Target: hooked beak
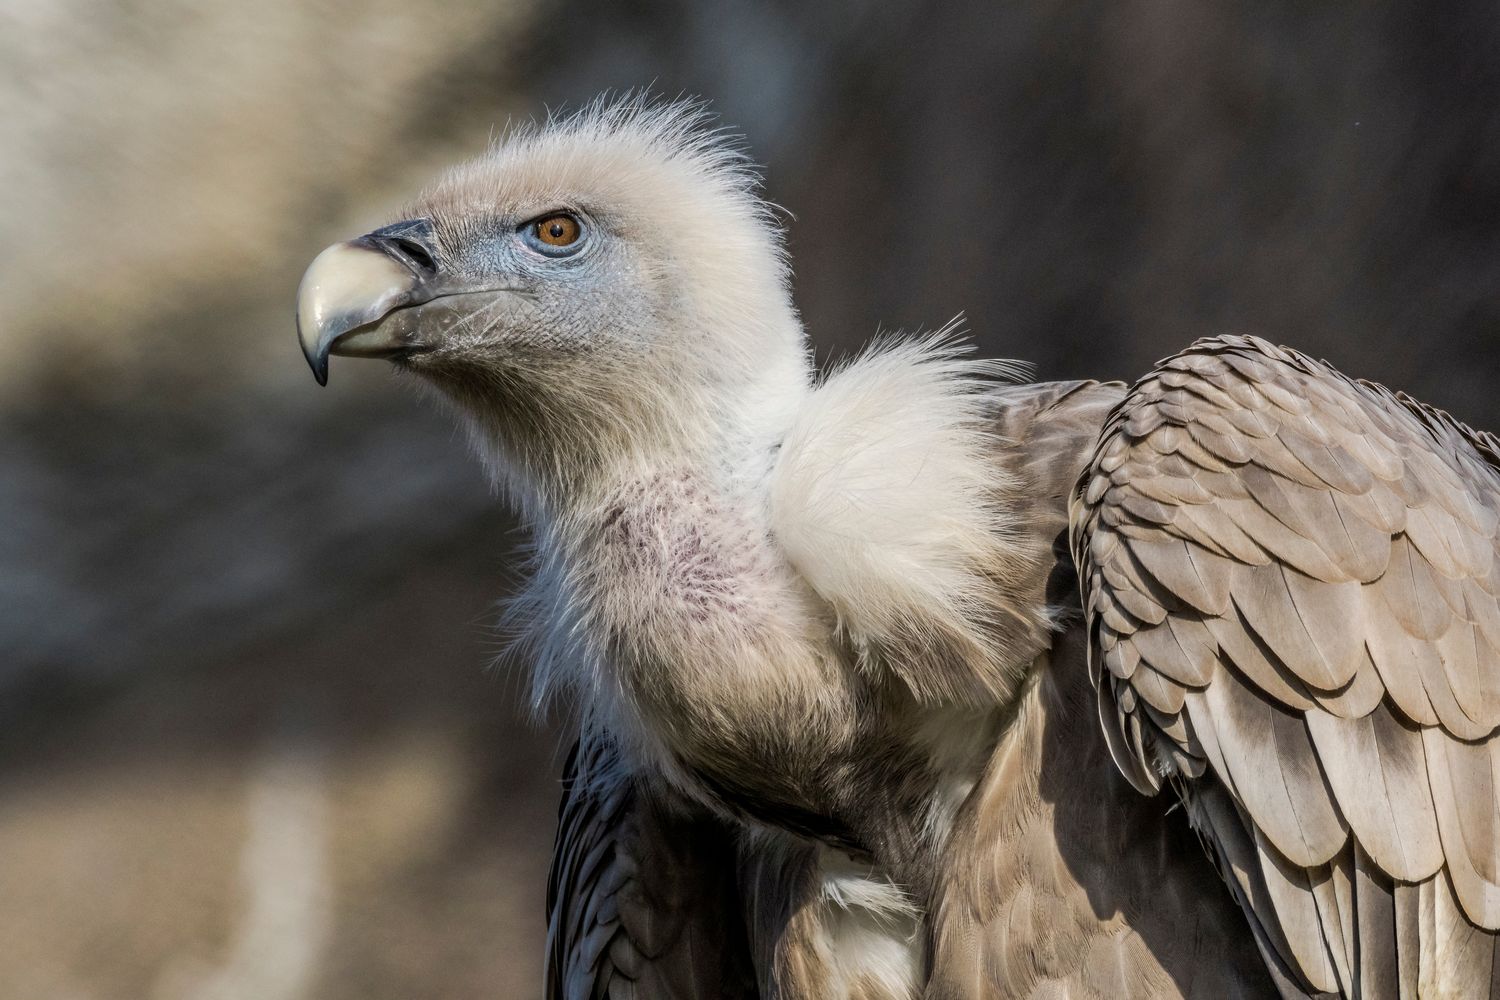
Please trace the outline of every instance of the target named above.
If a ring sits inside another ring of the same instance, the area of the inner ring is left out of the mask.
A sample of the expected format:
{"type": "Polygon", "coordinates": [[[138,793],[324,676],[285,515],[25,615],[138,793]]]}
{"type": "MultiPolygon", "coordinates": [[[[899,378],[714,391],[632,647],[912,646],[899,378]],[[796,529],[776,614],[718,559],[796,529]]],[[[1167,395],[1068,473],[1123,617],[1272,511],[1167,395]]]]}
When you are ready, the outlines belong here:
{"type": "Polygon", "coordinates": [[[305,272],[298,290],[297,327],[302,350],[319,384],[326,386],[329,354],[365,357],[388,357],[409,349],[413,322],[397,322],[391,314],[434,297],[421,276],[375,237],[367,236],[333,245],[320,252],[305,272]]]}

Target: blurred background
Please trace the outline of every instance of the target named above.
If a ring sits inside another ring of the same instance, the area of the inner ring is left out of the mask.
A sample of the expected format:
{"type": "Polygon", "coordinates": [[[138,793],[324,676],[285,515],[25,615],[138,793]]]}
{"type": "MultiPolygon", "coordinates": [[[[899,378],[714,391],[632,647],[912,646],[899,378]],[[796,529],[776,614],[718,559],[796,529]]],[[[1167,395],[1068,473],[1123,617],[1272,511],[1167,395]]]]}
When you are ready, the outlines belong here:
{"type": "Polygon", "coordinates": [[[623,87],[704,96],[748,141],[772,199],[789,209],[798,302],[823,362],[886,329],[937,325],[963,309],[984,353],[1033,361],[1040,378],[1136,378],[1155,359],[1206,333],[1259,332],[1500,429],[1500,22],[1491,5],[1196,3],[1155,0],[963,0],[928,7],[861,0],[703,3],[349,0],[0,0],[0,669],[0,997],[72,999],[526,997],[538,992],[544,883],[561,759],[555,731],[527,720],[513,668],[494,668],[493,604],[512,586],[514,530],[447,421],[375,363],[335,364],[330,387],[318,390],[294,342],[292,301],[300,271],[322,245],[383,223],[442,166],[480,151],[504,124],[623,87]]]}

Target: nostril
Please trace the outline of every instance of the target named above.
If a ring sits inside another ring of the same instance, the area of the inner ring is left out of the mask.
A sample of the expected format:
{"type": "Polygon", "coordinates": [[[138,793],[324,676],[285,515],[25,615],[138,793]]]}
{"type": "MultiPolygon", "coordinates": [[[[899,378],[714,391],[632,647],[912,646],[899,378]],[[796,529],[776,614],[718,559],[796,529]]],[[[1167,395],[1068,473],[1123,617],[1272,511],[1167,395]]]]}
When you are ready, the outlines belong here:
{"type": "Polygon", "coordinates": [[[431,272],[436,270],[435,262],[429,252],[418,242],[405,238],[398,237],[391,241],[396,248],[421,270],[431,272]]]}

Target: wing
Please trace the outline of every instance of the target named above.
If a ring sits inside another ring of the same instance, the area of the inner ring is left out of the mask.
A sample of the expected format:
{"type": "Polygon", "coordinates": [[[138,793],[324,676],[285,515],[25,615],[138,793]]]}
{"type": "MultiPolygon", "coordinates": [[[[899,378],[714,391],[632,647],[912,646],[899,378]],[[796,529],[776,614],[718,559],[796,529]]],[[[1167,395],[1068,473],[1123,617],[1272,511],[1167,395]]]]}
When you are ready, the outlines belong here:
{"type": "Polygon", "coordinates": [[[596,736],[575,746],[565,769],[563,800],[548,889],[548,927],[545,995],[551,1000],[686,1000],[707,996],[746,1000],[757,997],[736,876],[736,854],[729,831],[720,821],[683,803],[677,803],[621,769],[612,744],[596,736]]]}
{"type": "Polygon", "coordinates": [[[1345,377],[1323,363],[1248,337],[1202,340],[1134,386],[1109,420],[1073,501],[1071,541],[1082,585],[1101,720],[1118,767],[1144,793],[1173,782],[1214,851],[1269,960],[1283,960],[1309,991],[1366,996],[1487,996],[1500,992],[1495,933],[1500,927],[1500,739],[1500,559],[1496,558],[1498,442],[1404,396],[1345,377]]]}

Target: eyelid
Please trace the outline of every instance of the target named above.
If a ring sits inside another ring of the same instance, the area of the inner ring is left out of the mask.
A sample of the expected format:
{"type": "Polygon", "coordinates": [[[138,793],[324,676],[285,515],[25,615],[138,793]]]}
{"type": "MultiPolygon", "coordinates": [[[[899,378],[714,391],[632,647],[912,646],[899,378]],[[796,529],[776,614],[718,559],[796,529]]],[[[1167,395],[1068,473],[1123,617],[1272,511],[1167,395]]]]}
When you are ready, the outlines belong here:
{"type": "Polygon", "coordinates": [[[581,226],[590,224],[589,217],[579,210],[566,207],[559,207],[532,214],[516,226],[516,232],[524,232],[544,220],[557,215],[564,215],[575,219],[581,226]]]}

